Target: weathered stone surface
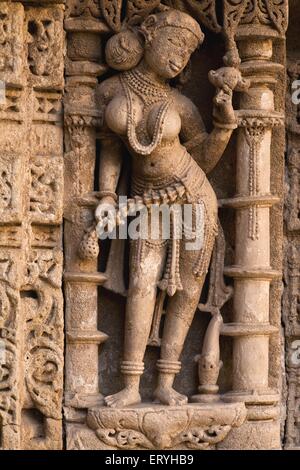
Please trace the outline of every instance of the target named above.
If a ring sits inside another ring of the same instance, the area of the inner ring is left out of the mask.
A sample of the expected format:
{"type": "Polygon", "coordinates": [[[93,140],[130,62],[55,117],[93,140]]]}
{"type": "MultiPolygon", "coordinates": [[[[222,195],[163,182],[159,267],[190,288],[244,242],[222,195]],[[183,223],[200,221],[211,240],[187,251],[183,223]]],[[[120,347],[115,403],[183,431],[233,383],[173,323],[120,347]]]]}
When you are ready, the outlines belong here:
{"type": "MultiPolygon", "coordinates": [[[[180,28],[197,32],[193,22],[182,16],[156,12],[157,2],[127,3],[126,20],[140,22],[147,48],[142,60],[140,46],[132,34],[122,30],[121,1],[116,2],[113,9],[107,1],[100,2],[100,11],[87,1],[77,8],[74,1],[69,3],[65,27],[69,32],[67,71],[69,75],[66,100],[68,138],[65,179],[69,191],[65,199],[67,272],[65,277],[67,306],[66,398],[67,448],[114,448],[120,435],[126,445],[144,437],[135,435],[130,427],[101,435],[105,441],[99,445],[85,425],[108,416],[117,421],[127,415],[126,404],[135,414],[142,414],[145,407],[157,414],[157,405],[149,405],[153,394],[162,402],[171,406],[185,399],[171,389],[175,374],[179,371],[179,356],[184,340],[186,325],[169,334],[176,311],[176,302],[172,301],[173,315],[162,317],[174,293],[172,289],[158,295],[156,306],[147,294],[152,282],[157,283],[153,268],[162,264],[164,244],[138,250],[129,265],[129,271],[140,273],[134,282],[132,273],[128,293],[122,275],[122,244],[112,241],[109,258],[106,264],[100,248],[100,264],[105,270],[105,277],[97,276],[96,259],[99,253],[92,214],[102,196],[102,204],[114,201],[119,173],[118,162],[125,158],[126,151],[121,149],[116,135],[121,135],[134,161],[132,172],[134,195],[144,197],[135,180],[145,189],[145,174],[155,190],[155,178],[167,174],[174,163],[168,160],[168,152],[172,152],[172,161],[177,157],[171,141],[165,146],[163,163],[159,160],[162,144],[153,131],[163,129],[163,122],[155,119],[150,131],[134,125],[134,119],[126,121],[132,105],[136,115],[151,113],[151,105],[168,99],[167,87],[156,81],[161,56],[173,57],[172,31],[178,17],[176,36],[180,35],[180,28]],[[104,71],[107,64],[119,71],[123,89],[115,77],[102,83],[94,96],[95,61],[100,61],[104,71]],[[107,60],[95,55],[97,39],[105,29],[105,24],[114,34],[106,48],[107,60]],[[94,151],[93,132],[100,127],[100,174],[90,156],[94,151]],[[125,320],[121,317],[124,303],[96,288],[98,284],[126,297],[127,309],[125,320]],[[95,382],[97,346],[105,340],[100,352],[100,380],[104,401],[95,382]],[[102,295],[100,310],[100,326],[110,337],[97,332],[97,319],[94,313],[99,291],[102,295]],[[156,361],[159,369],[158,390],[153,385],[156,361]],[[155,59],[145,67],[155,41],[155,59]],[[112,409],[101,408],[91,411],[96,400],[112,409]],[[146,317],[148,311],[155,316],[151,327],[146,317]],[[164,29],[169,21],[170,46],[164,29]],[[113,253],[118,257],[118,266],[110,260],[113,253]],[[147,367],[140,382],[139,377],[143,371],[143,359],[147,367]],[[120,378],[117,362],[123,359],[120,378]],[[152,260],[147,264],[150,249],[154,252],[152,260]],[[159,326],[166,317],[164,333],[159,326]],[[87,368],[82,367],[88,360],[93,363],[87,368]],[[154,172],[158,161],[160,175],[154,172]],[[152,161],[152,169],[148,168],[147,159],[152,161]],[[125,131],[119,129],[124,120],[125,131]],[[134,404],[140,401],[140,391],[143,405],[134,404]],[[135,97],[130,106],[130,95],[135,97]],[[83,304],[89,306],[83,313],[83,304]]],[[[222,220],[231,217],[229,209],[237,210],[236,223],[225,225],[226,250],[219,242],[217,254],[213,257],[208,300],[199,308],[214,315],[207,329],[207,318],[197,316],[192,323],[182,356],[182,370],[175,382],[178,391],[196,401],[209,401],[216,410],[223,410],[218,394],[227,402],[247,403],[248,422],[235,429],[235,438],[226,437],[222,444],[226,448],[280,448],[278,405],[281,390],[280,307],[281,285],[282,209],[279,204],[282,196],[283,116],[274,105],[273,85],[283,71],[283,56],[273,52],[273,38],[284,37],[287,21],[287,3],[224,3],[225,25],[220,25],[213,1],[208,10],[199,2],[197,9],[188,2],[163,2],[191,13],[213,31],[225,31],[225,66],[209,76],[217,90],[215,104],[224,98],[224,82],[230,89],[250,90],[241,95],[239,112],[234,115],[231,106],[213,112],[214,125],[224,130],[215,130],[215,140],[210,153],[211,161],[204,170],[210,171],[223,152],[236,116],[239,127],[236,151],[230,150],[237,158],[236,181],[230,160],[227,187],[220,169],[226,167],[227,152],[211,177],[222,208],[222,220]],[[234,291],[223,283],[224,257],[229,266],[224,272],[234,279],[234,291]],[[240,70],[246,80],[242,82],[234,39],[237,39],[242,62],[240,70]],[[191,360],[202,342],[204,348],[194,364],[191,360]],[[233,308],[224,305],[233,293],[233,308]],[[269,429],[268,439],[261,438],[267,425],[269,429]],[[197,396],[196,363],[200,382],[197,396]],[[233,351],[229,345],[228,337],[233,337],[233,351]],[[223,145],[217,138],[223,133],[223,145]],[[220,371],[220,387],[216,384],[220,371]],[[223,325],[220,309],[225,317],[223,325]],[[216,278],[219,287],[214,290],[216,278]]],[[[212,109],[211,103],[202,97],[200,89],[209,89],[197,55],[193,63],[193,79],[180,85],[190,98],[198,100],[201,110],[212,109]]],[[[182,113],[180,141],[197,161],[203,129],[198,128],[196,143],[188,132],[194,118],[191,103],[187,128],[182,113]]],[[[188,306],[200,295],[198,291],[181,303],[179,319],[188,315],[188,306]]],[[[179,275],[183,290],[188,276],[188,261],[185,268],[179,263],[179,275]]],[[[169,428],[176,427],[176,411],[166,407],[169,428]]],[[[276,105],[282,103],[283,91],[279,85],[275,90],[276,105]]],[[[202,57],[201,64],[210,63],[207,50],[202,57]]],[[[101,201],[95,215],[100,221],[101,201]]],[[[159,198],[168,185],[162,182],[159,198]]],[[[118,215],[128,215],[129,206],[118,215]]],[[[188,288],[191,294],[193,282],[190,278],[188,288]]],[[[126,191],[120,182],[119,192],[126,191]]]]}
{"type": "MultiPolygon", "coordinates": [[[[291,27],[288,33],[287,52],[287,74],[288,78],[286,98],[287,120],[287,154],[285,188],[285,221],[284,260],[284,281],[285,287],[283,295],[282,312],[285,331],[285,359],[287,372],[286,377],[287,384],[285,393],[286,405],[285,445],[286,449],[300,449],[300,428],[299,423],[300,405],[300,325],[299,302],[300,280],[300,228],[299,209],[300,193],[299,189],[300,161],[300,144],[299,105],[291,98],[295,92],[295,81],[299,79],[300,73],[298,53],[300,44],[298,38],[295,34],[296,22],[300,19],[296,11],[296,16],[291,17],[291,27]]],[[[296,8],[293,1],[290,8],[296,8]]]]}
{"type": "Polygon", "coordinates": [[[0,206],[1,284],[0,343],[1,357],[0,372],[0,447],[6,449],[59,449],[62,445],[63,340],[63,309],[61,283],[62,277],[62,254],[61,239],[63,178],[62,101],[64,58],[63,9],[60,5],[48,6],[38,5],[26,7],[20,2],[0,2],[0,67],[1,93],[0,116],[1,138],[0,176],[1,198],[0,206]]]}
{"type": "Polygon", "coordinates": [[[106,408],[90,409],[87,418],[87,424],[94,431],[104,448],[112,448],[128,450],[133,449],[158,449],[181,448],[202,450],[214,447],[226,437],[232,428],[241,426],[246,418],[246,409],[243,404],[230,404],[216,403],[212,405],[191,405],[176,407],[162,407],[158,405],[146,405],[134,408],[112,409],[106,408]]]}
{"type": "Polygon", "coordinates": [[[300,174],[299,105],[292,102],[293,83],[300,78],[298,20],[292,18],[286,50],[284,40],[288,22],[288,2],[292,12],[297,10],[296,0],[254,0],[195,2],[191,0],[115,0],[26,0],[0,3],[0,449],[60,449],[63,445],[62,421],[64,415],[67,449],[252,449],[300,448],[300,368],[299,265],[300,247],[299,190],[300,174]],[[186,227],[188,235],[201,238],[201,246],[189,251],[175,237],[178,226],[175,211],[171,217],[171,232],[166,239],[131,240],[130,245],[125,240],[97,241],[101,225],[107,222],[102,210],[109,204],[116,206],[117,222],[126,221],[143,202],[150,215],[150,206],[167,204],[172,211],[176,205],[200,205],[200,222],[186,227]],[[288,85],[286,96],[287,159],[284,185],[284,142],[285,56],[287,51],[288,85]],[[129,195],[125,205],[119,204],[118,195],[129,195]]]}

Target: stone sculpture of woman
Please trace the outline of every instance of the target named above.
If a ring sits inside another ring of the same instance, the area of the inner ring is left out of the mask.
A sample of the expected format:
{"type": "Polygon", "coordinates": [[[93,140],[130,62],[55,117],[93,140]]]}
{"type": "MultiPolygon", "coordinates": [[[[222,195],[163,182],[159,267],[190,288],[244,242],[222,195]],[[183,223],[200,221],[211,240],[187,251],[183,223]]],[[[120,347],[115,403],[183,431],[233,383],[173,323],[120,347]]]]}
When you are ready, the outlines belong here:
{"type": "Polygon", "coordinates": [[[197,22],[187,14],[172,9],[149,15],[139,28],[143,43],[132,32],[122,33],[108,45],[108,61],[115,62],[115,68],[126,70],[104,81],[99,88],[99,98],[105,108],[99,182],[100,188],[100,201],[95,214],[96,220],[101,222],[104,207],[116,204],[116,193],[125,145],[132,157],[131,196],[147,205],[156,204],[199,204],[204,210],[202,245],[198,248],[187,251],[185,241],[177,239],[172,231],[169,240],[132,240],[130,250],[130,274],[126,313],[124,354],[120,370],[124,376],[125,387],[120,392],[105,398],[106,404],[111,407],[123,407],[141,402],[139,391],[140,377],[144,369],[143,361],[152,321],[158,290],[167,292],[168,297],[160,357],[157,364],[159,373],[155,399],[165,405],[179,405],[187,403],[187,398],[172,389],[175,376],[181,369],[180,357],[187,334],[197,307],[210,259],[216,233],[217,221],[217,202],[215,194],[206,177],[222,156],[236,123],[232,105],[232,89],[226,85],[218,90],[214,101],[214,130],[207,135],[199,112],[191,101],[169,85],[169,80],[179,75],[187,65],[191,55],[203,40],[203,34],[197,22]]]}

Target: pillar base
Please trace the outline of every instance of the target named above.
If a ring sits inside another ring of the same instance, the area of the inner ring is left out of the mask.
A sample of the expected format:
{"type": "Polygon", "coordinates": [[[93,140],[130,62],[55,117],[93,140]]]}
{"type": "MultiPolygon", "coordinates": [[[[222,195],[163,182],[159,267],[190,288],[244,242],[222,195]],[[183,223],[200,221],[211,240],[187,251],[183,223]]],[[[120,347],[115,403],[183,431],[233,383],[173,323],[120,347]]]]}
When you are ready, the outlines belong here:
{"type": "Polygon", "coordinates": [[[244,403],[227,404],[219,402],[210,404],[189,404],[182,406],[167,406],[150,403],[146,403],[135,406],[117,409],[106,407],[99,407],[88,410],[86,425],[67,423],[67,449],[119,449],[125,450],[136,449],[144,450],[149,449],[182,449],[214,449],[234,428],[242,426],[245,421],[247,412],[244,403]]]}
{"type": "Polygon", "coordinates": [[[270,388],[266,390],[258,391],[253,390],[243,391],[231,391],[225,394],[223,394],[221,398],[224,402],[228,403],[243,402],[247,404],[265,404],[269,405],[278,403],[280,398],[278,393],[270,388]]]}
{"type": "Polygon", "coordinates": [[[190,401],[193,403],[211,403],[220,402],[220,396],[219,394],[207,393],[199,393],[201,394],[194,395],[190,397],[190,401]]]}
{"type": "Polygon", "coordinates": [[[70,392],[66,392],[65,395],[65,406],[70,407],[70,406],[76,408],[90,408],[96,406],[102,406],[104,403],[104,399],[103,395],[99,393],[95,394],[77,393],[70,392]]]}

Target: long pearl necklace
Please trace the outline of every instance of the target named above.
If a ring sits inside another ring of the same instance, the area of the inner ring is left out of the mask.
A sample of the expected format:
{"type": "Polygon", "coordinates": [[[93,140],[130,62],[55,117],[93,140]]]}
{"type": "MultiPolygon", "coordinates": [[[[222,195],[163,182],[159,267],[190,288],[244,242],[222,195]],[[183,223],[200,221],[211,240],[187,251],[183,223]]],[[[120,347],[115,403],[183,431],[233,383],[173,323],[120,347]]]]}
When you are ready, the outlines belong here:
{"type": "Polygon", "coordinates": [[[171,103],[170,92],[170,87],[165,84],[160,84],[154,83],[143,74],[137,70],[125,72],[120,76],[127,102],[128,115],[127,118],[127,136],[130,145],[137,154],[144,155],[150,155],[160,143],[162,138],[164,123],[167,113],[171,103]],[[145,108],[149,108],[152,104],[163,101],[156,116],[153,135],[151,141],[147,146],[140,143],[136,134],[136,127],[131,90],[142,99],[145,108]]]}

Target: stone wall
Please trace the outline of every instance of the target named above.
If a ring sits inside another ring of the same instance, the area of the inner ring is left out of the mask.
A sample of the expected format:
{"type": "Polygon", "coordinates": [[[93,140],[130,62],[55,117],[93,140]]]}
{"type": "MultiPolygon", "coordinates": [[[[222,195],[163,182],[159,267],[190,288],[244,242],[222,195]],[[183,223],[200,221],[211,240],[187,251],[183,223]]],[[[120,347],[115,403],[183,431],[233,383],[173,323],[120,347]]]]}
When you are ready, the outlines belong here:
{"type": "Polygon", "coordinates": [[[61,287],[62,267],[62,226],[63,160],[62,95],[64,84],[64,41],[63,20],[64,10],[60,2],[54,2],[51,6],[42,2],[0,2],[0,26],[1,42],[0,51],[2,96],[0,106],[1,146],[1,233],[0,238],[1,294],[0,334],[1,356],[0,395],[1,447],[7,449],[54,449],[62,446],[63,332],[63,300],[61,287]]]}
{"type": "Polygon", "coordinates": [[[300,77],[299,56],[299,50],[300,46],[297,22],[300,18],[296,2],[291,2],[290,25],[287,36],[287,72],[288,78],[286,98],[286,123],[287,139],[285,185],[285,214],[284,267],[284,290],[282,308],[286,351],[285,356],[287,372],[287,391],[285,396],[287,403],[285,433],[284,441],[286,449],[300,449],[300,430],[299,426],[300,408],[300,363],[299,359],[300,343],[300,318],[299,313],[300,269],[299,258],[300,250],[299,187],[300,163],[299,146],[300,142],[299,138],[300,133],[299,107],[292,99],[300,85],[295,83],[300,77]]]}

